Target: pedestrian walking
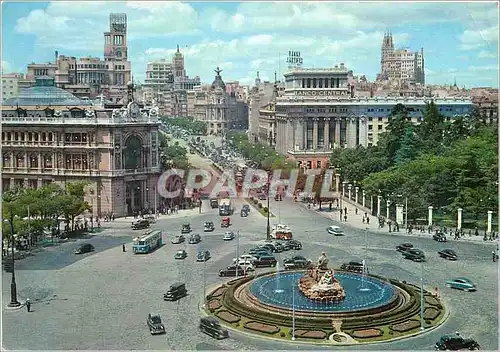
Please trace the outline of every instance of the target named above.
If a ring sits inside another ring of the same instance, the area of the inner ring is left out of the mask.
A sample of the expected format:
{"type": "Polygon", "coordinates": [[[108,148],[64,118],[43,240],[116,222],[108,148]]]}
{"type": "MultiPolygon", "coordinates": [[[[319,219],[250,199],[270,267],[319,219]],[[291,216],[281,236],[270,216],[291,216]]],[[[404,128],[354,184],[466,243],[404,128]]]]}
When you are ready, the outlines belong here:
{"type": "Polygon", "coordinates": [[[368,216],[366,218],[366,223],[369,224],[370,220],[368,216]]]}
{"type": "Polygon", "coordinates": [[[344,209],[344,213],[347,214],[348,213],[347,208],[346,206],[344,209]]]}
{"type": "Polygon", "coordinates": [[[126,246],[124,242],[122,245],[122,251],[125,252],[126,252],[126,246]]]}
{"type": "Polygon", "coordinates": [[[495,251],[492,251],[492,261],[495,262],[496,262],[496,255],[495,251]]]}
{"type": "Polygon", "coordinates": [[[362,222],[364,225],[365,221],[365,216],[363,216],[362,218],[362,222]]]}
{"type": "Polygon", "coordinates": [[[31,307],[31,303],[29,298],[26,299],[26,304],[27,312],[30,312],[31,310],[30,311],[31,307]]]}
{"type": "Polygon", "coordinates": [[[347,222],[347,213],[345,213],[344,216],[344,221],[347,222]]]}
{"type": "Polygon", "coordinates": [[[358,212],[358,208],[355,208],[355,213],[357,216],[358,212]]]}

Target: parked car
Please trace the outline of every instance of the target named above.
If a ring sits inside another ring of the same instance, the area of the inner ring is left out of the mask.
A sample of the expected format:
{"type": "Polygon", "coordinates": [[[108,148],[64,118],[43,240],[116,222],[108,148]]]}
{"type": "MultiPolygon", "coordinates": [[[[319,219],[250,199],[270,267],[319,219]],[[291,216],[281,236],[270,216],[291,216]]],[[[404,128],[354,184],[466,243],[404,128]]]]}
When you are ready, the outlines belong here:
{"type": "MultiPolygon", "coordinates": [[[[349,263],[345,263],[340,266],[340,270],[346,271],[359,273],[363,273],[363,264],[362,262],[354,261],[350,261],[349,263]]],[[[368,273],[369,272],[367,267],[365,267],[366,273],[368,273]]]]}
{"type": "Polygon", "coordinates": [[[327,228],[327,232],[330,234],[337,236],[342,236],[344,235],[344,231],[338,226],[336,226],[332,225],[327,228]]]}
{"type": "Polygon", "coordinates": [[[205,222],[204,225],[204,232],[211,232],[215,230],[215,226],[213,222],[209,221],[211,222],[205,222]]]}
{"type": "Polygon", "coordinates": [[[292,269],[303,269],[308,267],[311,262],[311,261],[302,256],[298,255],[299,256],[294,256],[289,258],[285,258],[283,261],[285,269],[289,270],[292,269]]]}
{"type": "Polygon", "coordinates": [[[248,217],[248,212],[242,209],[240,213],[240,216],[243,217],[248,217]]]}
{"type": "Polygon", "coordinates": [[[189,244],[196,244],[201,242],[201,238],[199,234],[191,234],[190,238],[189,239],[189,244]]]}
{"type": "Polygon", "coordinates": [[[160,315],[155,313],[150,313],[147,318],[147,324],[150,330],[151,335],[164,334],[165,332],[165,328],[162,322],[160,315]]]}
{"type": "Polygon", "coordinates": [[[203,262],[209,260],[211,256],[210,257],[210,252],[207,250],[202,250],[197,252],[196,259],[199,262],[203,262]]]}
{"type": "Polygon", "coordinates": [[[199,328],[201,332],[205,333],[210,336],[217,339],[221,339],[228,338],[229,336],[228,330],[222,327],[217,318],[211,316],[206,317],[202,317],[200,320],[199,328]]]}
{"type": "Polygon", "coordinates": [[[437,253],[441,256],[440,257],[450,260],[457,260],[458,258],[456,252],[450,249],[445,249],[440,251],[437,253]]]}
{"type": "Polygon", "coordinates": [[[263,255],[259,257],[258,257],[256,261],[255,260],[254,265],[256,268],[263,267],[275,267],[277,263],[277,261],[275,257],[271,255],[263,255]]]}
{"type": "Polygon", "coordinates": [[[280,253],[284,251],[283,247],[280,244],[276,243],[269,243],[259,246],[261,248],[266,249],[272,253],[280,253]]]}
{"type": "Polygon", "coordinates": [[[258,259],[254,256],[250,254],[243,254],[238,258],[233,258],[233,263],[236,263],[237,259],[239,261],[246,261],[251,263],[258,259]]]}
{"type": "Polygon", "coordinates": [[[143,217],[144,219],[149,221],[152,225],[152,223],[156,223],[156,219],[155,215],[149,214],[151,215],[146,215],[143,217]]]}
{"type": "Polygon", "coordinates": [[[229,241],[234,239],[235,237],[235,236],[234,232],[230,231],[226,231],[223,238],[224,241],[229,241]]]}
{"type": "Polygon", "coordinates": [[[480,346],[479,346],[478,342],[473,339],[469,338],[463,338],[462,336],[455,334],[448,334],[450,335],[445,335],[441,337],[439,341],[435,345],[435,350],[457,350],[464,349],[475,350],[479,350],[480,346]]]}
{"type": "Polygon", "coordinates": [[[165,301],[175,301],[183,297],[187,296],[187,291],[185,285],[185,283],[175,283],[170,286],[168,290],[164,295],[163,297],[165,301]]]}
{"type": "Polygon", "coordinates": [[[187,234],[191,232],[191,228],[190,224],[183,224],[181,230],[181,234],[187,234]]]}
{"type": "Polygon", "coordinates": [[[271,250],[270,250],[266,248],[258,247],[253,247],[255,248],[251,248],[248,253],[257,257],[256,253],[257,254],[261,253],[268,254],[272,254],[271,250]]]}
{"type": "Polygon", "coordinates": [[[237,265],[241,267],[242,267],[245,272],[255,271],[255,267],[252,262],[245,260],[240,260],[237,265]]]}
{"type": "Polygon", "coordinates": [[[257,198],[260,200],[266,200],[267,198],[267,197],[264,193],[260,193],[257,198]]]}
{"type": "Polygon", "coordinates": [[[463,277],[459,277],[448,281],[446,282],[446,286],[452,288],[467,291],[476,291],[477,289],[477,285],[467,278],[463,277]]]}
{"type": "Polygon", "coordinates": [[[178,235],[174,237],[171,242],[173,244],[179,244],[185,242],[185,238],[184,235],[178,235]]]}
{"type": "Polygon", "coordinates": [[[412,248],[402,253],[404,258],[407,259],[417,262],[420,262],[425,261],[425,255],[423,251],[419,249],[413,248],[412,248]]]}
{"type": "Polygon", "coordinates": [[[185,259],[187,257],[187,253],[183,248],[182,250],[178,250],[175,255],[174,258],[177,259],[185,259]]]}
{"type": "Polygon", "coordinates": [[[302,245],[300,241],[292,239],[293,240],[289,240],[288,243],[290,246],[292,250],[300,250],[302,249],[302,245]]]}
{"type": "Polygon", "coordinates": [[[146,229],[150,227],[150,223],[148,220],[144,219],[141,219],[134,221],[131,226],[133,230],[137,230],[146,229]]]}
{"type": "Polygon", "coordinates": [[[398,245],[396,248],[397,251],[402,253],[405,252],[414,247],[413,244],[409,243],[405,243],[398,245]]]}
{"type": "Polygon", "coordinates": [[[246,211],[248,214],[250,211],[250,206],[248,204],[244,204],[242,207],[242,211],[246,211]]]}
{"type": "Polygon", "coordinates": [[[446,235],[444,233],[440,232],[438,233],[433,234],[433,240],[437,241],[438,242],[446,242],[447,240],[446,235]]]}
{"type": "Polygon", "coordinates": [[[236,273],[238,273],[238,276],[243,276],[245,272],[243,268],[240,266],[235,265],[231,265],[226,268],[219,271],[219,276],[222,277],[232,276],[236,276],[236,273]]]}
{"type": "Polygon", "coordinates": [[[219,203],[217,198],[211,198],[210,201],[211,208],[217,208],[219,207],[219,203]]]}
{"type": "Polygon", "coordinates": [[[288,251],[292,249],[292,247],[290,243],[290,241],[278,241],[280,242],[276,242],[278,243],[283,247],[283,251],[288,251]]]}
{"type": "Polygon", "coordinates": [[[74,251],[75,254],[82,254],[86,253],[93,252],[95,249],[93,245],[88,243],[86,243],[79,245],[74,251]]]}

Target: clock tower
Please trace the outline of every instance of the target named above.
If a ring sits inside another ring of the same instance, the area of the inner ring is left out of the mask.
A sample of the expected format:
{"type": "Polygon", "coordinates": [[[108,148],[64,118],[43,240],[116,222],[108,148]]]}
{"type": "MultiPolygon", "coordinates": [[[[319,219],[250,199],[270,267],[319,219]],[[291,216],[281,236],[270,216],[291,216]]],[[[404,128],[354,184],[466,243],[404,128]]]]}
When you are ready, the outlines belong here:
{"type": "Polygon", "coordinates": [[[105,61],[127,61],[127,15],[124,13],[110,13],[110,28],[109,32],[104,33],[105,44],[104,49],[104,55],[105,61]]]}

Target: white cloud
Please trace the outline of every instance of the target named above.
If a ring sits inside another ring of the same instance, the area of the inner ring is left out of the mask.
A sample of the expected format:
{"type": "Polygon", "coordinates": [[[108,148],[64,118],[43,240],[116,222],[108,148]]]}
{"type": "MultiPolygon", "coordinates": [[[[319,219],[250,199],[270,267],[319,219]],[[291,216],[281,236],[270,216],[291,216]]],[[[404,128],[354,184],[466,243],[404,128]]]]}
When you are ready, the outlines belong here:
{"type": "Polygon", "coordinates": [[[482,47],[489,46],[498,45],[498,39],[499,41],[498,32],[498,25],[497,25],[486,28],[470,30],[468,29],[463,32],[459,37],[460,44],[459,48],[462,50],[470,50],[477,49],[482,47]]]}
{"type": "Polygon", "coordinates": [[[10,73],[12,69],[12,67],[7,61],[3,61],[2,59],[1,64],[1,72],[2,74],[6,73],[10,73]]]}
{"type": "Polygon", "coordinates": [[[490,51],[483,50],[479,52],[477,56],[479,58],[485,59],[494,58],[498,59],[498,54],[496,54],[490,51]]]}

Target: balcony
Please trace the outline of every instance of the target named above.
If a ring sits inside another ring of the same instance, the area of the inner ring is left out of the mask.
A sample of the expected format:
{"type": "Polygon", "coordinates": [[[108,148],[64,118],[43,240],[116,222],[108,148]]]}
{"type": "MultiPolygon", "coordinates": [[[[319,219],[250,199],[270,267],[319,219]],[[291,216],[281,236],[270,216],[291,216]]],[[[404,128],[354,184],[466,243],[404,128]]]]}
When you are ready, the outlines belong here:
{"type": "Polygon", "coordinates": [[[326,155],[330,155],[332,152],[332,150],[316,149],[317,150],[307,149],[305,150],[288,150],[287,152],[288,154],[296,156],[297,155],[312,155],[317,156],[326,155]]]}

